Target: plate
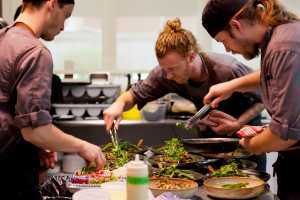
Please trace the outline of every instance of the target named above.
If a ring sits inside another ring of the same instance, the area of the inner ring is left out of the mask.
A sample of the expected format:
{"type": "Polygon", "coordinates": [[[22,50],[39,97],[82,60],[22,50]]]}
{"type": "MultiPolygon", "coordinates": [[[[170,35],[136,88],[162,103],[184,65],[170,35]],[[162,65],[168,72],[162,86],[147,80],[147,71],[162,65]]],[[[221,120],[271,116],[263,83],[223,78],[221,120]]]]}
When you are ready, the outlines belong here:
{"type": "Polygon", "coordinates": [[[224,199],[248,199],[256,197],[263,193],[265,190],[265,182],[257,178],[249,177],[213,177],[215,178],[210,178],[205,181],[204,182],[204,187],[208,195],[212,197],[224,199]],[[232,186],[238,184],[248,184],[244,186],[246,187],[238,188],[227,188],[225,187],[230,185],[232,186]]]}

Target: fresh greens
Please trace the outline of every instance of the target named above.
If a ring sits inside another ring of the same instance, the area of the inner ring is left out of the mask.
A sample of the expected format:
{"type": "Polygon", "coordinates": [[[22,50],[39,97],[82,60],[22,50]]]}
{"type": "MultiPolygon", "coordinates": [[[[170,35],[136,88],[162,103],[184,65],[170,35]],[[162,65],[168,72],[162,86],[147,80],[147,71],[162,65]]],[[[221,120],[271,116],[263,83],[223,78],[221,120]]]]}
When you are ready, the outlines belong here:
{"type": "Polygon", "coordinates": [[[177,165],[175,164],[167,167],[162,165],[163,164],[158,164],[159,168],[158,171],[155,172],[154,175],[160,177],[177,178],[184,178],[188,179],[195,180],[194,176],[189,172],[191,171],[185,170],[177,169],[177,165]]]}
{"type": "Polygon", "coordinates": [[[177,138],[173,138],[170,140],[165,141],[165,145],[158,149],[161,151],[167,156],[173,159],[178,161],[181,160],[184,155],[188,153],[187,152],[184,148],[182,143],[177,138]]]}
{"type": "Polygon", "coordinates": [[[176,125],[176,127],[183,129],[189,132],[189,133],[196,134],[198,131],[196,127],[195,126],[187,127],[185,122],[177,122],[176,125]]]}
{"type": "Polygon", "coordinates": [[[243,176],[241,177],[247,176],[246,174],[242,173],[240,169],[238,169],[238,164],[234,162],[231,163],[227,165],[222,166],[219,170],[214,171],[211,175],[213,177],[220,177],[237,176],[243,176]]]}
{"type": "Polygon", "coordinates": [[[223,188],[228,189],[239,189],[244,188],[248,185],[250,184],[248,183],[238,183],[234,184],[226,184],[222,185],[223,188]]]}
{"type": "Polygon", "coordinates": [[[128,152],[124,150],[119,146],[115,147],[112,150],[112,154],[115,156],[116,160],[116,166],[119,167],[123,166],[125,164],[129,161],[128,156],[128,152]]]}

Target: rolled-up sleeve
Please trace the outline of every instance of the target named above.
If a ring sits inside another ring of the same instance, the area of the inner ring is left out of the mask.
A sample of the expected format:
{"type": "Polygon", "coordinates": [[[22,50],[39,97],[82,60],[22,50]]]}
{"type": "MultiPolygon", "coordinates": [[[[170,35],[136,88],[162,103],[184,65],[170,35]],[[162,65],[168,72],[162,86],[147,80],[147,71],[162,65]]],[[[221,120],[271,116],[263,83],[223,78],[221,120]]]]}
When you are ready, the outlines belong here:
{"type": "Polygon", "coordinates": [[[174,87],[174,83],[163,78],[163,73],[162,71],[158,66],[151,71],[146,79],[135,84],[134,84],[130,90],[131,94],[135,97],[134,98],[140,110],[146,103],[154,100],[159,98],[168,93],[172,92],[174,87]]]}
{"type": "Polygon", "coordinates": [[[53,64],[50,52],[46,48],[42,47],[36,47],[29,50],[20,58],[16,64],[18,72],[17,82],[16,89],[16,96],[17,94],[15,109],[15,124],[18,128],[31,127],[37,127],[48,124],[52,122],[52,118],[49,112],[51,104],[50,102],[51,92],[52,77],[53,69],[53,64]]]}
{"type": "Polygon", "coordinates": [[[300,105],[299,101],[300,91],[300,56],[299,52],[292,51],[288,50],[274,52],[269,59],[269,64],[273,65],[271,73],[273,77],[267,82],[270,86],[272,95],[270,95],[270,106],[272,121],[271,119],[270,128],[273,133],[277,134],[283,139],[300,139],[300,105]]]}

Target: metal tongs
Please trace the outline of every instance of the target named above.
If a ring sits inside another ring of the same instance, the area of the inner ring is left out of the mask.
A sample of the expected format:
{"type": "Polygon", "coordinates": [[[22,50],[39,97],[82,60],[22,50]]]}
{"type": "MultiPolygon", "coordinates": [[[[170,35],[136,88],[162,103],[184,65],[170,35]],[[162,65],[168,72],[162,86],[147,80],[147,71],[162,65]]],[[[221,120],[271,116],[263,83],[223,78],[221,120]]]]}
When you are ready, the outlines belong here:
{"type": "Polygon", "coordinates": [[[204,105],[199,111],[186,121],[185,127],[188,128],[189,128],[193,125],[199,120],[203,119],[212,109],[211,105],[207,104],[208,105],[204,105]]]}
{"type": "Polygon", "coordinates": [[[111,128],[109,132],[113,146],[116,147],[120,146],[119,145],[119,140],[117,132],[116,124],[116,120],[114,120],[111,128]]]}

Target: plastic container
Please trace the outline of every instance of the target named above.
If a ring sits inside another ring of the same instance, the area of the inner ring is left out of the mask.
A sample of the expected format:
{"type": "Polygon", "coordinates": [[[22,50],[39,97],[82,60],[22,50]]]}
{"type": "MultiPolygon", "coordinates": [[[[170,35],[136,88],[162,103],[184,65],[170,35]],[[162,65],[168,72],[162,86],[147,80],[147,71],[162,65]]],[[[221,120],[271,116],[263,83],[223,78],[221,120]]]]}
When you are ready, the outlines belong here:
{"type": "Polygon", "coordinates": [[[128,163],[127,170],[127,188],[126,192],[127,200],[149,200],[149,196],[148,192],[149,186],[148,167],[144,162],[139,159],[139,155],[136,155],[135,160],[128,163]]]}
{"type": "Polygon", "coordinates": [[[165,119],[166,114],[168,105],[166,103],[154,102],[150,102],[152,103],[148,103],[142,110],[142,114],[144,119],[150,121],[158,121],[164,119],[165,119]]]}

